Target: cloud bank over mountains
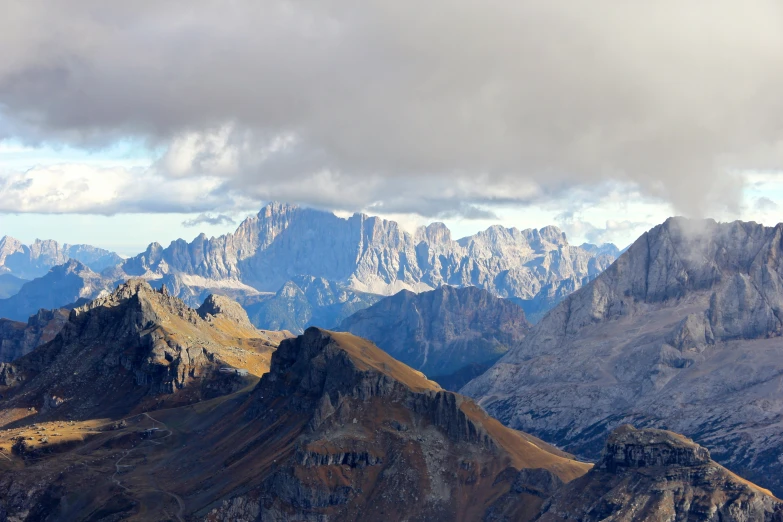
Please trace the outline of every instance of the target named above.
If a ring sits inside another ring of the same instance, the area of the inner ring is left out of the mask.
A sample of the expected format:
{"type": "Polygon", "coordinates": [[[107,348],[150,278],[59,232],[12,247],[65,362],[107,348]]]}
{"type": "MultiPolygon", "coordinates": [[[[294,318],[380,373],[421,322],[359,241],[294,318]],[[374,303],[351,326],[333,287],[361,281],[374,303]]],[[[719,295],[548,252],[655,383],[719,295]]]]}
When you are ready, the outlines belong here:
{"type": "Polygon", "coordinates": [[[679,214],[740,213],[745,170],[775,170],[783,166],[783,68],[783,9],[778,2],[761,0],[750,6],[727,1],[633,3],[604,0],[582,4],[568,2],[435,0],[426,4],[385,0],[358,3],[336,0],[192,1],[186,5],[169,0],[124,4],[87,0],[65,3],[12,1],[0,22],[0,136],[27,144],[77,147],[96,152],[121,140],[136,140],[159,158],[142,168],[70,164],[0,172],[1,212],[226,212],[256,208],[261,201],[277,199],[344,211],[491,218],[495,206],[596,202],[606,186],[670,203],[679,214]]]}

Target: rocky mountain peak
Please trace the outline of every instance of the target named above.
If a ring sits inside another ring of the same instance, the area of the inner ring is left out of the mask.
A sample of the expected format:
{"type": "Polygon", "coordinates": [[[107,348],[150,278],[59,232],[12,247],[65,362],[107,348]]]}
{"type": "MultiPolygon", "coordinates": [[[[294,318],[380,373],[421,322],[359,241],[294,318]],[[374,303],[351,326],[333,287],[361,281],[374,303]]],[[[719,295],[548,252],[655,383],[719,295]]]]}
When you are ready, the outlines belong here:
{"type": "Polygon", "coordinates": [[[212,294],[207,297],[202,305],[197,310],[198,315],[203,319],[208,321],[216,319],[226,319],[235,323],[242,328],[255,329],[251,323],[245,310],[239,303],[225,296],[212,294]]]}
{"type": "Polygon", "coordinates": [[[435,222],[423,227],[418,228],[415,233],[414,242],[418,244],[424,241],[433,245],[439,245],[451,242],[451,232],[445,224],[441,222],[435,222]]]}
{"type": "MultiPolygon", "coordinates": [[[[569,309],[567,331],[573,331],[598,321],[632,315],[644,306],[672,305],[689,296],[699,294],[706,295],[712,300],[706,317],[715,336],[724,338],[757,337],[780,334],[783,328],[783,277],[783,224],[770,228],[751,222],[718,223],[713,220],[670,218],[665,222],[645,233],[603,273],[581,291],[570,295],[562,306],[569,309]]],[[[560,320],[563,316],[554,314],[552,320],[560,320]]]]}
{"type": "Polygon", "coordinates": [[[117,286],[113,292],[72,310],[67,321],[53,340],[6,366],[0,378],[14,388],[13,400],[28,407],[40,408],[41,394],[55,394],[66,402],[59,411],[68,410],[74,415],[89,415],[98,411],[127,412],[162,395],[175,402],[235,391],[242,379],[235,382],[217,370],[224,366],[243,368],[252,374],[259,375],[267,370],[271,352],[285,333],[261,332],[252,327],[238,305],[223,297],[215,296],[202,306],[203,317],[178,298],[152,288],[145,279],[135,278],[117,286]]]}
{"type": "Polygon", "coordinates": [[[775,427],[783,409],[777,395],[783,364],[777,352],[783,332],[783,223],[771,228],[752,222],[717,223],[713,220],[672,218],[646,232],[603,273],[556,306],[492,368],[461,389],[510,426],[536,434],[591,458],[597,458],[605,435],[621,424],[630,422],[664,426],[721,451],[713,451],[714,459],[736,472],[779,493],[783,491],[783,463],[775,457],[783,447],[783,438],[775,427]],[[553,361],[558,361],[557,372],[551,371],[553,361]]]}
{"type": "Polygon", "coordinates": [[[32,279],[44,276],[52,267],[66,263],[71,259],[76,259],[88,266],[95,271],[101,271],[109,267],[118,265],[122,260],[116,253],[88,245],[78,244],[74,245],[60,244],[56,241],[36,239],[32,244],[26,245],[11,237],[5,236],[0,241],[0,273],[10,273],[24,279],[32,279]]]}
{"type": "Polygon", "coordinates": [[[166,316],[175,316],[194,324],[200,319],[199,314],[193,309],[189,307],[181,300],[161,290],[153,289],[147,280],[140,278],[132,278],[118,285],[114,291],[104,296],[95,299],[73,310],[72,316],[77,318],[97,309],[107,310],[115,309],[130,313],[137,332],[147,328],[151,324],[159,324],[164,321],[166,316]]]}
{"type": "Polygon", "coordinates": [[[67,274],[79,273],[86,272],[84,273],[96,274],[88,266],[81,262],[72,258],[67,260],[64,264],[53,267],[50,271],[57,272],[61,272],[67,274]]]}
{"type": "Polygon", "coordinates": [[[22,252],[23,248],[23,244],[19,240],[7,235],[0,238],[0,272],[9,272],[12,270],[8,267],[4,265],[7,257],[18,252],[22,252]]]}
{"type": "Polygon", "coordinates": [[[585,475],[557,489],[547,501],[537,521],[548,522],[576,520],[591,522],[611,520],[642,520],[652,522],[662,522],[674,520],[733,521],[783,521],[783,503],[766,490],[735,475],[711,460],[709,452],[689,439],[673,432],[656,429],[636,429],[626,424],[616,429],[608,438],[601,461],[585,475]]]}
{"type": "Polygon", "coordinates": [[[50,310],[40,309],[33,315],[29,317],[26,323],[4,319],[0,319],[0,362],[10,362],[30,352],[35,348],[52,340],[60,331],[69,318],[69,310],[63,309],[50,310]]]}
{"type": "MultiPolygon", "coordinates": [[[[333,514],[335,520],[347,519],[352,506],[361,506],[387,520],[479,520],[492,502],[501,496],[512,505],[533,512],[542,504],[546,485],[565,482],[585,473],[589,465],[577,461],[536,439],[503,427],[467,398],[441,389],[423,375],[395,360],[367,340],[345,333],[333,332],[312,327],[296,338],[283,341],[273,355],[269,373],[264,375],[255,389],[245,417],[261,426],[257,441],[275,441],[276,465],[257,488],[230,503],[259,502],[255,519],[272,518],[274,513],[292,512],[316,515],[333,514]],[[330,474],[341,468],[339,486],[335,487],[330,474]],[[521,473],[534,468],[541,471],[521,473]]],[[[228,520],[236,516],[225,502],[223,508],[213,511],[216,520],[228,520]]],[[[268,446],[266,442],[238,451],[238,457],[268,446]]]]}
{"type": "Polygon", "coordinates": [[[673,432],[657,429],[646,429],[638,430],[630,425],[623,425],[614,430],[608,438],[600,464],[604,468],[613,471],[619,468],[635,468],[669,466],[695,466],[710,462],[710,455],[709,451],[683,436],[673,432]]]}
{"type": "Polygon", "coordinates": [[[258,212],[257,216],[260,218],[270,218],[274,216],[280,216],[292,213],[301,208],[297,205],[290,204],[285,202],[271,201],[258,212]]]}
{"type": "Polygon", "coordinates": [[[536,231],[538,237],[541,240],[554,245],[560,245],[564,246],[568,245],[566,234],[559,228],[550,224],[536,231]]]}
{"type": "Polygon", "coordinates": [[[131,278],[120,284],[110,293],[102,298],[94,300],[78,310],[84,311],[103,306],[111,307],[122,303],[135,296],[141,295],[151,295],[157,293],[151,286],[148,281],[142,278],[131,278]]]}
{"type": "Polygon", "coordinates": [[[437,384],[429,380],[420,372],[411,369],[388,355],[370,342],[350,334],[327,331],[316,327],[309,327],[301,336],[283,341],[272,357],[270,372],[264,379],[270,383],[282,382],[289,388],[293,380],[298,380],[298,389],[306,394],[320,395],[326,392],[335,397],[339,394],[367,394],[391,392],[396,386],[401,385],[412,391],[441,390],[437,384]]]}
{"type": "Polygon", "coordinates": [[[624,259],[610,274],[623,277],[623,283],[633,297],[648,302],[655,302],[682,297],[687,291],[708,289],[736,273],[750,274],[768,261],[770,248],[780,249],[779,240],[776,248],[774,237],[780,237],[783,224],[773,228],[750,222],[718,223],[710,219],[704,220],[673,217],[642,235],[620,259],[624,259]]]}
{"type": "Polygon", "coordinates": [[[105,287],[102,278],[85,264],[75,259],[69,259],[63,264],[52,267],[44,276],[24,283],[16,294],[6,299],[0,299],[0,316],[20,321],[26,321],[28,317],[34,314],[40,309],[53,309],[65,306],[70,306],[101,294],[105,287]]]}

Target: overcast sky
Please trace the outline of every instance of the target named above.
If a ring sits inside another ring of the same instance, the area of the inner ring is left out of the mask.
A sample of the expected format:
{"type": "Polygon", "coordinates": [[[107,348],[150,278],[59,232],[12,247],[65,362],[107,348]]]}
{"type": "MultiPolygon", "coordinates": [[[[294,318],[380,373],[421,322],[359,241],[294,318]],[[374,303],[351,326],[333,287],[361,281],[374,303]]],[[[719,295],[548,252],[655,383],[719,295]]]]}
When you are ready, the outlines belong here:
{"type": "Polygon", "coordinates": [[[463,236],[495,223],[523,228],[557,223],[575,243],[613,241],[622,247],[643,231],[673,214],[778,223],[783,194],[783,5],[777,0],[634,1],[432,0],[422,3],[403,0],[216,0],[108,2],[104,0],[5,0],[0,29],[0,234],[96,243],[130,254],[152,241],[226,232],[268,200],[288,201],[346,213],[360,211],[396,218],[409,227],[439,219],[463,236]]]}

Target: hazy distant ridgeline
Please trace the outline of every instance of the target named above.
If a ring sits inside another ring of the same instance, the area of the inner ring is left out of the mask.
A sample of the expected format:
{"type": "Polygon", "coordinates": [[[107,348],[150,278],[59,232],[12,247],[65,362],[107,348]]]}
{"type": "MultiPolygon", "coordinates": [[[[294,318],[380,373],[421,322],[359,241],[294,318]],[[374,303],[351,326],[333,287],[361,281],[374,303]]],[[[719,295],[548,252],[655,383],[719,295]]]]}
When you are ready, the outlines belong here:
{"type": "Polygon", "coordinates": [[[122,258],[114,252],[88,245],[78,245],[60,244],[53,240],[37,240],[30,245],[25,245],[14,238],[5,236],[0,239],[0,274],[11,274],[22,279],[31,279],[43,276],[54,266],[64,264],[70,259],[74,259],[83,263],[93,270],[99,272],[109,267],[115,266],[122,262],[122,258]]]}

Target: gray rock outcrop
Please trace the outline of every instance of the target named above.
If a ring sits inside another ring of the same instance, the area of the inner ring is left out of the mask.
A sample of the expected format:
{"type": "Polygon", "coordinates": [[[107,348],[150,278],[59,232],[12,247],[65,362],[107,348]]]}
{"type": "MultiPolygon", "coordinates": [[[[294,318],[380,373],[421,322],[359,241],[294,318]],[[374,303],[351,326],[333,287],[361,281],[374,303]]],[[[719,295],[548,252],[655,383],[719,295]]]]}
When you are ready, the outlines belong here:
{"type": "MultiPolygon", "coordinates": [[[[215,318],[225,318],[244,328],[250,329],[254,328],[249,319],[247,313],[244,308],[235,301],[227,297],[220,295],[209,295],[197,310],[198,315],[204,320],[209,321],[215,318]]],[[[162,290],[165,294],[165,285],[162,290]]]]}
{"type": "Polygon", "coordinates": [[[764,490],[737,477],[710,459],[709,452],[692,441],[672,432],[651,429],[637,430],[629,426],[623,426],[610,435],[601,462],[587,474],[560,488],[545,504],[537,520],[544,522],[571,521],[593,522],[642,520],[652,522],[679,520],[714,522],[783,521],[783,503],[764,490]]]}
{"type": "Polygon", "coordinates": [[[638,430],[629,425],[624,425],[612,432],[607,441],[599,466],[613,472],[621,468],[633,468],[679,466],[696,466],[708,463],[710,459],[710,454],[708,450],[679,435],[663,430],[650,429],[638,430]]]}

